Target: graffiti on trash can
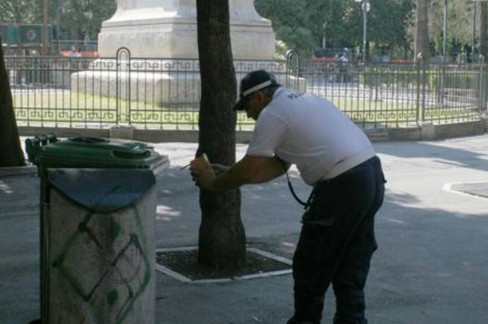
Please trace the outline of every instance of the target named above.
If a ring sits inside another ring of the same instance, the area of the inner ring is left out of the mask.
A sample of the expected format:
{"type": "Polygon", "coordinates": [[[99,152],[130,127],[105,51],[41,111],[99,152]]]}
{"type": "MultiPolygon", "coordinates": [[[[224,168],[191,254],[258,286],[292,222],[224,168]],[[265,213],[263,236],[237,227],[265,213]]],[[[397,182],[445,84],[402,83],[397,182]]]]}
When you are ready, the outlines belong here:
{"type": "Polygon", "coordinates": [[[58,270],[64,285],[85,301],[92,314],[86,317],[96,319],[96,322],[113,323],[123,323],[132,310],[134,304],[144,292],[150,282],[152,274],[150,261],[147,256],[147,246],[140,214],[137,208],[133,208],[131,213],[125,211],[123,217],[126,222],[129,213],[133,227],[129,225],[130,231],[126,231],[120,223],[121,215],[116,213],[108,214],[85,214],[83,219],[73,226],[77,225],[73,232],[66,236],[65,242],[51,263],[52,267],[58,270]]]}

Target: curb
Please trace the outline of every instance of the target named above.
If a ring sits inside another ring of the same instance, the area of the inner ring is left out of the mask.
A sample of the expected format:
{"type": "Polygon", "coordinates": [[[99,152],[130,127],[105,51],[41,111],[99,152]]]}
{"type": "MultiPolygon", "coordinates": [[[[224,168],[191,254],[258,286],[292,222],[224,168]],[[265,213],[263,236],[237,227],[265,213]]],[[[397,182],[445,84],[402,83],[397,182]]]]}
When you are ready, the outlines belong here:
{"type": "Polygon", "coordinates": [[[1,167],[0,170],[0,177],[17,176],[36,174],[38,169],[37,167],[32,165],[27,165],[29,166],[11,167],[1,167]]]}

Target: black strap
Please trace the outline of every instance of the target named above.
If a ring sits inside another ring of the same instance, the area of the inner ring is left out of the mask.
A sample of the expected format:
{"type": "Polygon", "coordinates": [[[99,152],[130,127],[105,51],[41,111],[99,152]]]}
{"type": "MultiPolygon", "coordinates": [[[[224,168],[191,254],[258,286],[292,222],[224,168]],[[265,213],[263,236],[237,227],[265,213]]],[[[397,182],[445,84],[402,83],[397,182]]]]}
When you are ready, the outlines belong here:
{"type": "Polygon", "coordinates": [[[292,195],[297,202],[302,205],[306,209],[308,208],[311,196],[307,201],[307,202],[302,201],[297,195],[293,188],[288,172],[288,170],[285,163],[281,158],[277,157],[277,158],[280,162],[285,172],[289,189],[292,195]]]}

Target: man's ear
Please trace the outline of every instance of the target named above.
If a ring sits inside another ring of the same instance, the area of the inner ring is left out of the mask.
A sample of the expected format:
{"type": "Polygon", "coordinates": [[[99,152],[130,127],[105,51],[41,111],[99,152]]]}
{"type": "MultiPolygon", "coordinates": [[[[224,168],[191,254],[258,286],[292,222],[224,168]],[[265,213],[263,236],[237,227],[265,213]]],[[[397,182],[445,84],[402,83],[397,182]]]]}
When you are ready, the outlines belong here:
{"type": "Polygon", "coordinates": [[[258,90],[255,94],[255,96],[257,96],[259,101],[262,105],[266,105],[267,103],[267,97],[265,93],[266,92],[260,91],[258,90]]]}

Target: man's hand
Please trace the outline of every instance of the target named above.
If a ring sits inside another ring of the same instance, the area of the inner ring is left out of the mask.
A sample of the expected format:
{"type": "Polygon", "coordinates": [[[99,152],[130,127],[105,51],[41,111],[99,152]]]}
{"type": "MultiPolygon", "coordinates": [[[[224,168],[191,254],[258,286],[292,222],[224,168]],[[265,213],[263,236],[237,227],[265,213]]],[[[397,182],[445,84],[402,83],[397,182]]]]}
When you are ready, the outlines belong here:
{"type": "Polygon", "coordinates": [[[215,179],[215,174],[211,164],[208,161],[205,155],[201,155],[195,159],[190,162],[190,168],[193,180],[197,186],[202,189],[211,190],[213,180],[215,179]]]}
{"type": "Polygon", "coordinates": [[[260,183],[269,181],[285,173],[286,169],[289,167],[289,163],[285,163],[284,167],[276,156],[270,157],[262,157],[245,155],[242,159],[231,167],[227,167],[216,164],[210,164],[203,155],[190,162],[190,168],[193,179],[200,188],[208,190],[227,190],[237,188],[245,184],[260,183]]]}

